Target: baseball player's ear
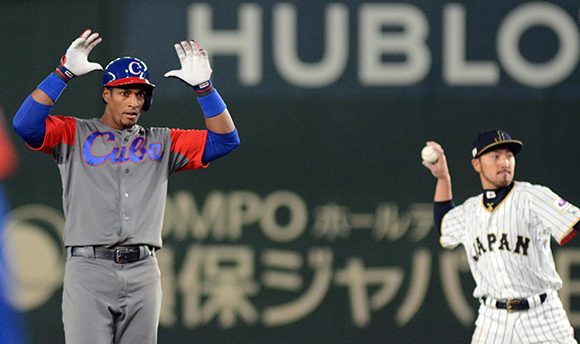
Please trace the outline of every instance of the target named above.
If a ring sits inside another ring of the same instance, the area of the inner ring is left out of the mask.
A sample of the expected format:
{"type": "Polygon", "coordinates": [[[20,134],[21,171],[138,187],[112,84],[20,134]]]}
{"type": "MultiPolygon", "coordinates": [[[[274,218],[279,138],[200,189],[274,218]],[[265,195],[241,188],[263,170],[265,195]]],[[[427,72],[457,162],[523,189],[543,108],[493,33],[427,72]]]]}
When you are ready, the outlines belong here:
{"type": "Polygon", "coordinates": [[[481,168],[480,161],[479,159],[473,159],[472,158],[471,163],[474,169],[477,173],[479,173],[481,172],[481,168]]]}
{"type": "Polygon", "coordinates": [[[109,99],[110,99],[111,93],[110,89],[106,87],[103,87],[102,90],[102,99],[105,104],[107,104],[109,99]]]}

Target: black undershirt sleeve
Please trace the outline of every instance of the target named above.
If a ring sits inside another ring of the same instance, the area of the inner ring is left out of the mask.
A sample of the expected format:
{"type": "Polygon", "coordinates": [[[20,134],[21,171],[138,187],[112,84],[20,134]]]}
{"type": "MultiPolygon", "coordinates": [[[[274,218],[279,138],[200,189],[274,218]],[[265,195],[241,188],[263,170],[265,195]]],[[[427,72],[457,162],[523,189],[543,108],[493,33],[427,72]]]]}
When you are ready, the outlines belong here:
{"type": "Polygon", "coordinates": [[[434,216],[434,225],[438,232],[441,234],[441,223],[443,218],[445,214],[455,207],[453,200],[447,200],[449,201],[434,202],[433,210],[434,216]]]}

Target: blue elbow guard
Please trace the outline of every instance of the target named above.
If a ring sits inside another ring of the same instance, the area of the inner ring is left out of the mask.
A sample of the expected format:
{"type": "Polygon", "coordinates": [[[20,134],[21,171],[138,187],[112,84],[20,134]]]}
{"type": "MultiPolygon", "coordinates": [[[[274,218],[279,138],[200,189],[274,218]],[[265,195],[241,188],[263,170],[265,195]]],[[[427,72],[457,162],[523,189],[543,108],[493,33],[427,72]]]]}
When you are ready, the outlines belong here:
{"type": "Polygon", "coordinates": [[[12,123],[15,130],[26,143],[33,147],[37,147],[41,146],[44,139],[45,131],[45,120],[52,106],[38,103],[29,95],[19,108],[13,119],[12,123]]]}
{"type": "Polygon", "coordinates": [[[203,163],[208,163],[229,153],[235,149],[240,146],[240,141],[236,128],[232,132],[225,134],[219,134],[208,130],[208,134],[202,159],[203,163]]]}

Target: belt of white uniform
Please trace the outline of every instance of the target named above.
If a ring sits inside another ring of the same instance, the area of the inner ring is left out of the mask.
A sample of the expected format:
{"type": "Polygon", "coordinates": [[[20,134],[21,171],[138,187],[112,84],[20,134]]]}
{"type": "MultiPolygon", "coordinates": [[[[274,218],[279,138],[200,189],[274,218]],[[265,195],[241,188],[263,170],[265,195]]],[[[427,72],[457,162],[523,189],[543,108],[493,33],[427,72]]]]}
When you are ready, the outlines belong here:
{"type": "Polygon", "coordinates": [[[504,309],[509,312],[524,311],[538,306],[544,303],[550,293],[544,293],[535,295],[527,298],[517,299],[497,299],[491,298],[484,296],[480,298],[480,302],[484,305],[491,308],[498,309],[504,309]]]}

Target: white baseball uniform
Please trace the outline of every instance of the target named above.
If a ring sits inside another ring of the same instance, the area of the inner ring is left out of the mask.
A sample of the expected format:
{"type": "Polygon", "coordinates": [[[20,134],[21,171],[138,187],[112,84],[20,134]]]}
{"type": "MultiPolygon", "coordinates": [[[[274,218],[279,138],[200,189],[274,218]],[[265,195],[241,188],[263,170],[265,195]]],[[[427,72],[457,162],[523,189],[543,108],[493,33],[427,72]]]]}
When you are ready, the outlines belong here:
{"type": "Polygon", "coordinates": [[[548,188],[524,182],[514,182],[514,186],[494,208],[486,206],[483,193],[468,200],[448,212],[442,219],[440,243],[444,248],[452,248],[463,243],[476,287],[472,295],[482,301],[472,343],[575,343],[572,329],[556,291],[562,287],[562,281],[556,271],[550,244],[550,235],[562,245],[575,234],[573,227],[580,219],[580,209],[564,200],[548,188]],[[495,306],[513,299],[527,299],[528,310],[510,312],[495,306]]]}

